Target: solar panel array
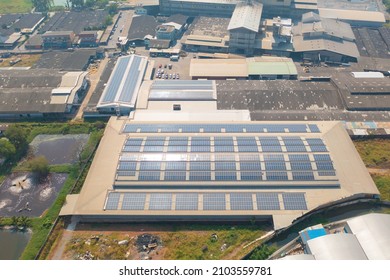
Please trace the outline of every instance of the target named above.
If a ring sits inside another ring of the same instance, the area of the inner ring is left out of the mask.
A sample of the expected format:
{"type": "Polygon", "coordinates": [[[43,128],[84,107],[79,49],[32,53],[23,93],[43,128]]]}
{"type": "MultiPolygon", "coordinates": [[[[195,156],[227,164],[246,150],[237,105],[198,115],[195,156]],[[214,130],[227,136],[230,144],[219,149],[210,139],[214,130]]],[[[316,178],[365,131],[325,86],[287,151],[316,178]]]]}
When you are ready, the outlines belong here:
{"type": "Polygon", "coordinates": [[[124,177],[128,180],[141,181],[190,181],[194,182],[215,181],[231,182],[236,181],[325,181],[337,181],[335,170],[334,166],[325,144],[322,139],[314,137],[286,136],[212,136],[145,136],[129,137],[125,142],[117,169],[117,176],[124,177]]]}
{"type": "Polygon", "coordinates": [[[301,192],[288,193],[284,192],[206,192],[202,193],[192,192],[181,192],[159,193],[153,192],[149,193],[145,192],[109,192],[106,197],[105,210],[122,210],[141,211],[145,210],[176,211],[197,211],[201,210],[206,211],[254,211],[293,210],[307,210],[307,206],[305,193],[301,192]]]}
{"type": "Polygon", "coordinates": [[[314,124],[126,124],[123,131],[125,133],[171,133],[219,133],[223,132],[232,133],[308,133],[320,133],[318,126],[314,124]]]}

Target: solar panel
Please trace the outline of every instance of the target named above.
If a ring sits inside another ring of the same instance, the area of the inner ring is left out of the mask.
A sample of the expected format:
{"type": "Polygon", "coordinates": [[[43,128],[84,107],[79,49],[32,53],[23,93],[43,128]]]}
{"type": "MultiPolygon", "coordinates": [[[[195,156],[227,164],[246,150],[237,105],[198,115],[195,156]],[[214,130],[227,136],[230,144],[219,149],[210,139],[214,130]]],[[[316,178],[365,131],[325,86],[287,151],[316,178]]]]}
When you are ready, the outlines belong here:
{"type": "Polygon", "coordinates": [[[262,179],[262,172],[257,171],[253,171],[251,172],[241,172],[241,181],[261,181],[262,179]]]}
{"type": "Polygon", "coordinates": [[[159,128],[157,126],[153,125],[139,125],[140,132],[143,133],[157,133],[159,128]]]}
{"type": "Polygon", "coordinates": [[[187,133],[196,133],[200,132],[200,128],[202,128],[198,125],[183,125],[182,128],[182,132],[187,133]]]}
{"type": "Polygon", "coordinates": [[[331,161],[330,155],[328,154],[315,154],[313,155],[315,160],[316,161],[331,161]]]}
{"type": "Polygon", "coordinates": [[[305,154],[290,154],[289,156],[289,160],[292,162],[293,161],[310,161],[309,155],[305,154]]]}
{"type": "Polygon", "coordinates": [[[117,175],[120,176],[135,176],[136,174],[136,172],[134,171],[117,171],[117,175]]]}
{"type": "Polygon", "coordinates": [[[107,210],[116,210],[118,209],[118,205],[120,197],[120,193],[112,192],[111,191],[108,195],[105,208],[107,210]]]}
{"type": "Polygon", "coordinates": [[[307,210],[307,207],[304,193],[283,193],[282,195],[283,199],[284,207],[285,210],[307,210]]]}
{"type": "Polygon", "coordinates": [[[263,192],[265,193],[256,193],[257,207],[258,210],[280,210],[280,205],[278,195],[278,193],[267,193],[263,192]]]}
{"type": "Polygon", "coordinates": [[[137,162],[130,162],[120,161],[119,163],[118,170],[128,170],[135,171],[136,169],[137,162]]]}
{"type": "Polygon", "coordinates": [[[215,174],[215,180],[218,181],[236,181],[237,179],[237,177],[236,172],[232,172],[226,171],[222,172],[220,171],[216,171],[215,174]]]}
{"type": "Polygon", "coordinates": [[[216,161],[235,161],[235,155],[233,154],[214,154],[215,160],[216,161]]]}
{"type": "Polygon", "coordinates": [[[259,155],[257,154],[239,154],[239,158],[241,162],[244,161],[260,161],[259,155]]]}
{"type": "Polygon", "coordinates": [[[309,124],[308,126],[311,132],[314,133],[319,133],[320,131],[320,130],[317,125],[313,124],[309,124]]]}
{"type": "Polygon", "coordinates": [[[317,138],[306,138],[307,143],[312,146],[313,145],[320,145],[324,146],[325,145],[323,141],[321,140],[323,139],[317,138]]]}
{"type": "Polygon", "coordinates": [[[210,154],[190,154],[190,161],[210,161],[210,154]]]}
{"type": "Polygon", "coordinates": [[[262,125],[253,124],[249,124],[245,126],[246,132],[255,133],[263,133],[264,131],[264,126],[262,125]]]}
{"type": "Polygon", "coordinates": [[[126,133],[133,133],[137,132],[138,126],[139,125],[130,124],[128,124],[124,127],[123,132],[126,133]]]}
{"type": "Polygon", "coordinates": [[[281,146],[262,146],[262,151],[265,152],[282,152],[282,150],[281,146]]]}
{"type": "Polygon", "coordinates": [[[203,210],[226,210],[226,202],[225,193],[204,193],[203,196],[203,210]]]}
{"type": "Polygon", "coordinates": [[[143,152],[163,152],[163,148],[165,147],[161,146],[145,146],[143,152]]]}
{"type": "Polygon", "coordinates": [[[214,151],[217,152],[234,152],[234,146],[214,146],[214,151]]]}
{"type": "Polygon", "coordinates": [[[241,152],[258,152],[258,148],[257,145],[255,146],[238,146],[238,151],[241,152]]]}
{"type": "Polygon", "coordinates": [[[253,210],[253,206],[252,195],[251,193],[230,193],[230,206],[231,210],[253,210]]]}
{"type": "Polygon", "coordinates": [[[142,144],[143,140],[143,138],[128,138],[125,143],[126,146],[140,146],[142,144]]]}
{"type": "Polygon", "coordinates": [[[176,204],[175,209],[178,210],[198,210],[198,194],[196,193],[177,193],[176,196],[176,204]]]}
{"type": "Polygon", "coordinates": [[[219,125],[202,125],[203,129],[204,132],[207,133],[220,133],[221,131],[221,126],[219,125]]]}
{"type": "Polygon", "coordinates": [[[210,152],[211,149],[210,146],[203,146],[191,145],[191,152],[210,152]]]}
{"type": "Polygon", "coordinates": [[[282,137],[282,139],[285,145],[288,146],[288,145],[291,146],[304,146],[303,140],[299,137],[282,137]]]}
{"type": "Polygon", "coordinates": [[[326,152],[328,151],[326,147],[324,146],[318,146],[320,145],[316,146],[310,145],[310,148],[312,152],[326,152]]]}
{"type": "Polygon", "coordinates": [[[215,170],[236,170],[236,163],[234,162],[215,162],[215,170]]]}
{"type": "Polygon", "coordinates": [[[271,161],[266,161],[265,163],[265,167],[266,171],[281,170],[286,170],[286,166],[285,162],[271,161]]]}
{"type": "Polygon", "coordinates": [[[280,143],[277,137],[259,137],[259,139],[262,147],[263,146],[280,146],[280,143]]]}
{"type": "Polygon", "coordinates": [[[264,160],[267,161],[284,161],[284,155],[282,154],[264,154],[263,157],[264,155],[264,160]]]}
{"type": "Polygon", "coordinates": [[[228,132],[239,133],[243,132],[243,127],[244,129],[243,125],[236,125],[228,124],[223,127],[225,127],[225,131],[228,132]]]}
{"type": "Polygon", "coordinates": [[[158,171],[140,171],[139,173],[138,180],[141,181],[159,181],[160,179],[160,172],[158,171]]]}
{"type": "Polygon", "coordinates": [[[177,133],[179,132],[180,126],[178,125],[159,125],[160,131],[163,133],[177,133]]]}
{"type": "Polygon", "coordinates": [[[272,181],[287,181],[288,179],[288,177],[287,172],[266,172],[266,174],[267,180],[272,181]]]}
{"type": "Polygon", "coordinates": [[[233,137],[214,137],[214,143],[215,145],[226,146],[233,146],[234,144],[233,137]]]}
{"type": "Polygon", "coordinates": [[[171,136],[170,138],[169,136],[169,141],[183,141],[187,142],[188,141],[188,137],[182,136],[171,136]]]}
{"type": "Polygon", "coordinates": [[[316,162],[317,170],[322,171],[334,170],[334,167],[332,162],[330,161],[319,161],[321,162],[316,162]]]}
{"type": "Polygon", "coordinates": [[[314,176],[313,172],[309,172],[295,171],[296,172],[292,172],[293,180],[296,181],[314,181],[314,176]]]}
{"type": "Polygon", "coordinates": [[[147,146],[163,146],[165,141],[166,140],[152,140],[148,139],[146,140],[144,145],[147,146]]]}
{"type": "Polygon", "coordinates": [[[319,171],[318,174],[320,176],[336,176],[336,172],[332,171],[319,171]]]}
{"type": "Polygon", "coordinates": [[[168,145],[169,146],[187,146],[188,144],[188,140],[169,140],[168,145]]]}
{"type": "Polygon", "coordinates": [[[210,146],[210,138],[208,137],[192,137],[191,140],[191,145],[196,146],[210,146]]]}
{"type": "Polygon", "coordinates": [[[285,132],[285,128],[284,130],[285,125],[265,125],[265,127],[267,130],[267,132],[272,132],[270,133],[279,132],[285,132]]]}
{"type": "Polygon", "coordinates": [[[307,132],[307,128],[306,125],[296,124],[287,124],[289,125],[285,125],[285,126],[289,131],[290,132],[307,132]]]}
{"type": "Polygon", "coordinates": [[[186,181],[186,172],[184,171],[166,171],[165,174],[164,181],[186,181]]]}
{"type": "Polygon", "coordinates": [[[166,151],[171,152],[187,152],[187,146],[168,146],[168,150],[166,151]]]}
{"type": "Polygon", "coordinates": [[[211,179],[211,173],[210,171],[206,171],[198,172],[191,171],[190,173],[189,180],[192,181],[210,181],[211,179]]]}
{"type": "Polygon", "coordinates": [[[165,170],[186,170],[186,162],[180,162],[182,161],[176,162],[170,162],[170,161],[165,163],[165,170]]]}
{"type": "Polygon", "coordinates": [[[161,162],[151,161],[142,161],[140,164],[140,169],[141,171],[146,170],[161,170],[161,162]]]}
{"type": "Polygon", "coordinates": [[[307,161],[292,161],[294,162],[290,162],[291,168],[291,170],[308,170],[312,170],[312,167],[311,162],[307,161]]]}
{"type": "Polygon", "coordinates": [[[141,146],[124,146],[123,151],[126,152],[140,152],[141,146]]]}
{"type": "Polygon", "coordinates": [[[261,166],[260,162],[240,162],[240,169],[241,171],[248,170],[261,170],[261,166]]]}
{"type": "Polygon", "coordinates": [[[151,193],[150,196],[149,206],[149,210],[171,210],[172,204],[172,194],[168,193],[151,193]]]}
{"type": "Polygon", "coordinates": [[[123,198],[122,207],[121,209],[124,210],[144,210],[146,197],[146,193],[125,193],[123,198]]]}
{"type": "Polygon", "coordinates": [[[307,152],[306,147],[304,146],[291,146],[290,145],[286,146],[287,153],[288,152],[307,152]]]}
{"type": "Polygon", "coordinates": [[[211,163],[209,162],[201,162],[195,161],[197,162],[190,162],[190,171],[199,170],[204,170],[208,171],[211,170],[211,163]]]}
{"type": "Polygon", "coordinates": [[[257,146],[256,139],[255,137],[236,137],[237,143],[239,145],[244,146],[248,145],[249,146],[257,146]]]}
{"type": "Polygon", "coordinates": [[[108,90],[107,91],[103,98],[103,102],[115,101],[114,100],[116,95],[118,91],[124,77],[126,70],[127,67],[130,60],[130,57],[124,57],[126,58],[119,59],[115,68],[115,75],[112,75],[112,79],[110,81],[109,85],[106,90],[108,90]]]}

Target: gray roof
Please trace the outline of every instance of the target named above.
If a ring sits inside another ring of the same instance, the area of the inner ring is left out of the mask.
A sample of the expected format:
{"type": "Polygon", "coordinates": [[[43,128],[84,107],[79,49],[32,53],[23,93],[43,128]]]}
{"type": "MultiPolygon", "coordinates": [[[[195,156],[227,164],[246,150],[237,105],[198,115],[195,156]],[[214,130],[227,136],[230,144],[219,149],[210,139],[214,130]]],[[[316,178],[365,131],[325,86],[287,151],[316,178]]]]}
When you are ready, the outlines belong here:
{"type": "Polygon", "coordinates": [[[65,111],[66,104],[50,104],[52,89],[56,88],[60,86],[62,77],[65,73],[51,70],[35,70],[0,70],[0,113],[32,113],[36,112],[47,113],[64,113],[65,111]]]}
{"type": "Polygon", "coordinates": [[[143,79],[147,63],[147,58],[142,56],[132,55],[119,58],[104,90],[97,107],[114,107],[118,106],[129,107],[134,107],[140,85],[143,79]]]}
{"type": "Polygon", "coordinates": [[[183,25],[187,23],[189,17],[181,14],[176,14],[169,16],[166,21],[167,22],[173,22],[178,24],[183,25]]]}
{"type": "Polygon", "coordinates": [[[250,4],[242,3],[238,3],[235,8],[228,27],[228,30],[231,30],[240,28],[244,28],[250,30],[254,32],[258,32],[261,18],[262,14],[263,7],[262,3],[254,2],[250,4]]]}
{"type": "Polygon", "coordinates": [[[34,35],[30,37],[27,41],[25,46],[31,46],[42,45],[43,42],[42,37],[40,34],[36,34],[38,35],[34,35]]]}
{"type": "Polygon", "coordinates": [[[53,69],[57,69],[71,71],[76,71],[85,70],[89,63],[90,58],[96,55],[96,49],[77,49],[77,50],[70,52],[57,51],[47,52],[43,53],[40,59],[33,67],[34,68],[53,69]]]}
{"type": "Polygon", "coordinates": [[[348,226],[352,232],[357,238],[367,257],[372,260],[390,260],[390,214],[385,214],[373,213],[354,218],[347,221],[348,226]]]}
{"type": "Polygon", "coordinates": [[[137,16],[133,17],[131,25],[128,34],[128,39],[131,40],[144,40],[145,37],[149,35],[153,37],[155,36],[156,32],[156,28],[159,24],[156,19],[152,16],[148,15],[144,15],[140,16],[137,16]]]}
{"type": "Polygon", "coordinates": [[[149,96],[149,100],[202,100],[216,100],[215,85],[215,81],[187,80],[157,80],[153,82],[151,87],[149,96]]]}
{"type": "Polygon", "coordinates": [[[309,12],[302,15],[302,22],[305,23],[310,23],[317,22],[321,20],[320,16],[316,13],[312,12],[309,12]]]}

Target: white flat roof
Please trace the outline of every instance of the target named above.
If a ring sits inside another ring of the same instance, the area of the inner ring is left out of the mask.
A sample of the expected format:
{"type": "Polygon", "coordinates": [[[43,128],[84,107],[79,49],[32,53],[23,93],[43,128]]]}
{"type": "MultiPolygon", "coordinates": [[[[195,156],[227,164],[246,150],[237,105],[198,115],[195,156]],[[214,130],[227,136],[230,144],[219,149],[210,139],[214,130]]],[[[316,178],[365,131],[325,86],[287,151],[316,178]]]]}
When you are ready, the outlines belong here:
{"type": "Polygon", "coordinates": [[[356,22],[363,21],[379,23],[384,23],[386,22],[384,14],[380,12],[371,11],[353,10],[332,9],[326,8],[318,8],[320,17],[329,18],[342,20],[353,21],[358,21],[356,22]]]}
{"type": "Polygon", "coordinates": [[[384,78],[384,77],[383,73],[379,72],[353,72],[351,73],[354,78],[384,78]]]}

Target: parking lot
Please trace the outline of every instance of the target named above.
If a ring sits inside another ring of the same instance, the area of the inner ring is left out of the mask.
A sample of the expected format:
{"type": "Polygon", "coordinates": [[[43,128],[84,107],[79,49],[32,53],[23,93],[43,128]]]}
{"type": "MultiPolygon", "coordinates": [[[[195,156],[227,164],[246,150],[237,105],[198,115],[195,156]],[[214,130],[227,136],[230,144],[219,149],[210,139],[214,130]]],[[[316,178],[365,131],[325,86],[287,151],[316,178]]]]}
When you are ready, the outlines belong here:
{"type": "Polygon", "coordinates": [[[155,61],[155,69],[153,77],[153,79],[158,79],[162,79],[164,74],[164,79],[173,79],[175,76],[182,80],[187,80],[192,78],[189,75],[190,62],[192,58],[192,54],[189,54],[185,57],[180,57],[179,61],[171,61],[170,58],[160,57],[155,58],[151,58],[149,59],[155,61]],[[160,78],[159,77],[158,73],[158,69],[160,69],[160,78]],[[169,65],[171,65],[171,69],[169,69],[169,65]],[[161,68],[158,67],[161,65],[161,68]]]}

